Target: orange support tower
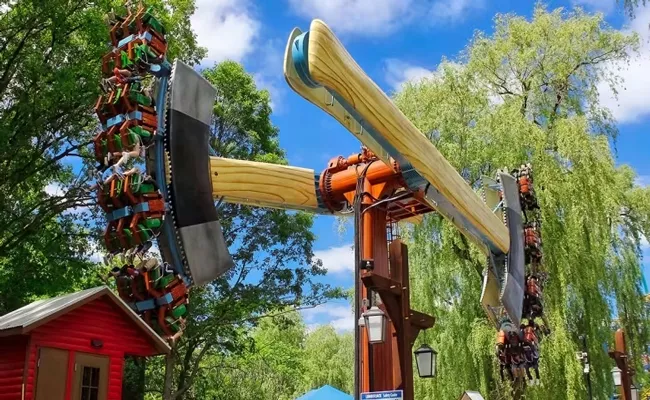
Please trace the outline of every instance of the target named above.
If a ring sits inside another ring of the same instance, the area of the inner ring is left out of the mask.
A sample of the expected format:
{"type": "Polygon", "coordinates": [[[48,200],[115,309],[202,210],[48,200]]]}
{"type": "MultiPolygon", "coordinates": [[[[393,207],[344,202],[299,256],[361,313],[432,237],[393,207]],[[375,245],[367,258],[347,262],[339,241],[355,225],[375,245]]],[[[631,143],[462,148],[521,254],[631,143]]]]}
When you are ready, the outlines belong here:
{"type": "Polygon", "coordinates": [[[355,205],[355,224],[357,280],[356,287],[357,298],[355,304],[358,319],[362,303],[376,293],[380,299],[379,307],[388,317],[385,335],[386,341],[381,344],[369,344],[365,328],[356,328],[355,335],[358,342],[355,368],[357,375],[356,394],[370,391],[403,390],[405,400],[413,400],[413,381],[412,346],[420,331],[432,327],[435,321],[432,317],[410,309],[407,246],[391,234],[392,227],[399,221],[433,211],[422,199],[422,193],[407,190],[399,166],[394,161],[390,167],[365,148],[363,152],[346,158],[339,157],[330,161],[328,167],[320,176],[319,188],[322,201],[330,210],[339,211],[347,204],[355,205]]]}
{"type": "Polygon", "coordinates": [[[635,373],[634,369],[629,365],[627,349],[624,330],[619,328],[615,333],[615,350],[608,353],[610,357],[615,360],[616,365],[621,371],[620,400],[632,400],[631,388],[632,384],[632,378],[635,373]]]}

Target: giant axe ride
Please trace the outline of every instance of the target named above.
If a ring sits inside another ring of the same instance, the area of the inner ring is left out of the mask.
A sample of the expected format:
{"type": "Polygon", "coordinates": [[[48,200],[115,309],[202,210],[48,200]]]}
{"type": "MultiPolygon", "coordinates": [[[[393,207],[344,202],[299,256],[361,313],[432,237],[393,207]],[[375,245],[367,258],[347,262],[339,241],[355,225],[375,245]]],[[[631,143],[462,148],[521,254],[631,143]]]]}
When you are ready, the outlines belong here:
{"type": "Polygon", "coordinates": [[[284,61],[284,75],[289,86],[300,95],[335,118],[364,144],[360,153],[331,160],[324,171],[210,156],[209,140],[215,89],[196,71],[177,60],[171,64],[166,59],[165,31],[148,10],[141,6],[127,10],[127,16],[110,18],[112,51],[103,59],[104,93],[95,106],[103,130],[95,139],[95,154],[100,171],[111,171],[97,185],[98,201],[107,215],[106,246],[112,254],[127,252],[125,267],[113,269],[121,295],[142,317],[171,338],[181,335],[188,287],[209,283],[233,267],[214,204],[216,198],[233,203],[306,211],[323,214],[354,214],[357,240],[357,310],[378,294],[377,303],[390,317],[386,333],[396,335],[387,344],[370,346],[365,337],[357,332],[357,391],[404,389],[406,398],[412,400],[411,347],[419,331],[433,326],[433,318],[410,309],[408,290],[408,260],[406,246],[395,236],[387,237],[386,230],[399,221],[415,221],[423,214],[434,211],[444,216],[485,253],[489,265],[483,273],[482,305],[498,330],[503,316],[519,327],[522,317],[526,287],[524,228],[518,178],[506,172],[499,172],[496,181],[485,183],[482,200],[428,139],[404,115],[358,65],[327,26],[315,19],[306,33],[294,28],[288,40],[284,61]],[[145,253],[155,238],[161,251],[162,263],[153,262],[145,253]]]}

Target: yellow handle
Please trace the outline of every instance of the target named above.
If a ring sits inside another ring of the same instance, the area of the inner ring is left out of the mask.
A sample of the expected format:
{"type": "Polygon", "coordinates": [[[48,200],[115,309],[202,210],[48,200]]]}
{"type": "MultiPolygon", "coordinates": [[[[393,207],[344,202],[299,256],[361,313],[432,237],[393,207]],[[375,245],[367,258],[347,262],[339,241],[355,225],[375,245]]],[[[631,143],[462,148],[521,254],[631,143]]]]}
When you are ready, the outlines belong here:
{"type": "MultiPolygon", "coordinates": [[[[347,103],[392,146],[408,160],[419,173],[450,202],[453,207],[479,232],[487,238],[500,250],[507,254],[509,247],[509,237],[507,228],[500,219],[486,206],[469,185],[435,147],[393,103],[389,98],[364,72],[342,45],[326,24],[319,20],[314,20],[310,27],[308,49],[308,70],[312,79],[327,88],[334,91],[347,103]]],[[[481,241],[467,232],[459,221],[452,221],[469,237],[476,242],[481,241]]]]}

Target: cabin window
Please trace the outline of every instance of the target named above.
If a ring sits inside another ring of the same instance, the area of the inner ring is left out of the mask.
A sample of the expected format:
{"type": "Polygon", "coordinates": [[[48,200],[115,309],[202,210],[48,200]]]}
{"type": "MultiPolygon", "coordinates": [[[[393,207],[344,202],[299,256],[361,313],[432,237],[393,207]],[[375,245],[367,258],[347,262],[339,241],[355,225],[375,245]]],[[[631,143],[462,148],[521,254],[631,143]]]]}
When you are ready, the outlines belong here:
{"type": "Polygon", "coordinates": [[[99,379],[100,369],[98,368],[84,366],[83,369],[82,381],[81,390],[81,400],[98,400],[99,396],[99,379]]]}

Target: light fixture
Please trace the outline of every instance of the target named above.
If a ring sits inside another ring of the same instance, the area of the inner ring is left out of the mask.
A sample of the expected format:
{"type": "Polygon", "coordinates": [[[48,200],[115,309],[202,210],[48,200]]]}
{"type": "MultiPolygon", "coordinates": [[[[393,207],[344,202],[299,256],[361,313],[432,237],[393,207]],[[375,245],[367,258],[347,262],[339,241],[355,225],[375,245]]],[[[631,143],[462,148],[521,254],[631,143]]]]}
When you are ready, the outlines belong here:
{"type": "Polygon", "coordinates": [[[631,400],[639,400],[639,389],[635,386],[637,385],[632,384],[630,390],[631,396],[631,400]]]}
{"type": "Polygon", "coordinates": [[[619,387],[621,386],[621,378],[622,370],[616,366],[612,368],[611,372],[614,383],[614,386],[619,387]]]}
{"type": "Polygon", "coordinates": [[[436,373],[437,361],[437,353],[434,349],[427,345],[423,343],[414,353],[416,360],[417,367],[420,378],[431,378],[435,377],[436,373]]]}
{"type": "Polygon", "coordinates": [[[369,343],[374,344],[384,343],[385,339],[386,323],[386,316],[384,312],[375,305],[367,311],[362,315],[365,321],[365,326],[367,331],[369,343]]]}

